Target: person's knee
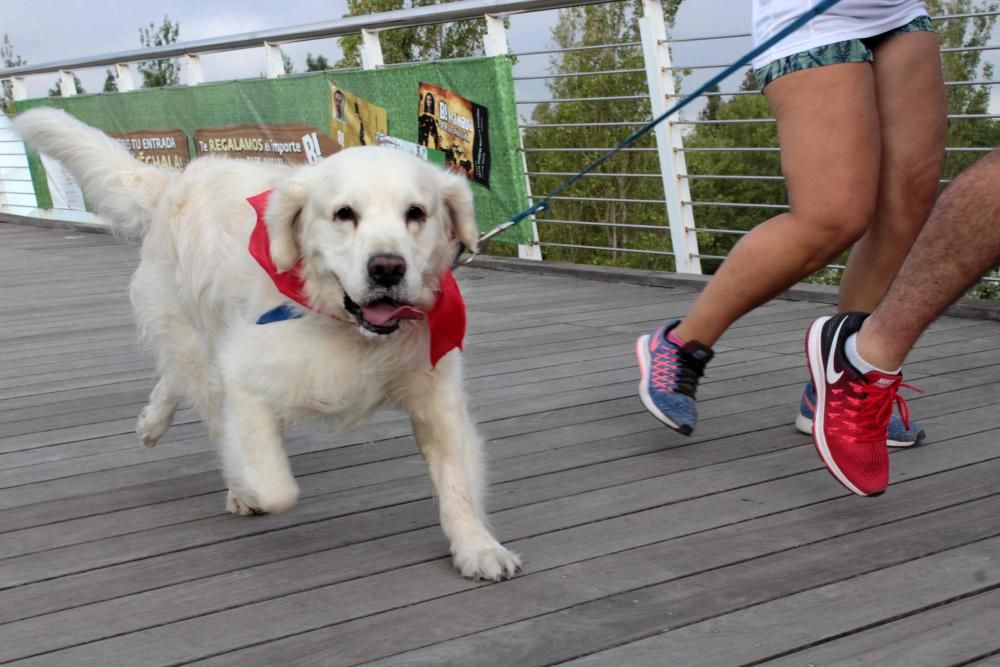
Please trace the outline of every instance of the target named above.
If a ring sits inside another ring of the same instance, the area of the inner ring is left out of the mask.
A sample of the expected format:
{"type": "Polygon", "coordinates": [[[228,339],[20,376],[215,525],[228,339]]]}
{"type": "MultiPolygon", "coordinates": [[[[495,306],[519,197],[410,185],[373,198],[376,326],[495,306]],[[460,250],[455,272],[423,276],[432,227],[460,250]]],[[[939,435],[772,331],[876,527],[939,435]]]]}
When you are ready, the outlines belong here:
{"type": "Polygon", "coordinates": [[[806,228],[818,247],[825,249],[834,248],[845,248],[859,239],[869,227],[874,219],[876,208],[875,199],[863,196],[845,195],[841,206],[827,206],[792,212],[795,216],[806,228]]]}

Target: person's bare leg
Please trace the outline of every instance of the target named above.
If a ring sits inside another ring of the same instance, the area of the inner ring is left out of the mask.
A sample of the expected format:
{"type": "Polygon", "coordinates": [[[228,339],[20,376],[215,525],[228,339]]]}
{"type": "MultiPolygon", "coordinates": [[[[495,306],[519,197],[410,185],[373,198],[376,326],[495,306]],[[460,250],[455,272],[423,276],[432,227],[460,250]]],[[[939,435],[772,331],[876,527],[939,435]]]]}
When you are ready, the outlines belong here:
{"type": "Polygon", "coordinates": [[[962,173],[942,194],[883,300],[865,322],[857,336],[857,351],[861,357],[874,366],[891,369],[900,367],[915,342],[933,320],[1000,261],[1000,151],[995,150],[962,173]]]}
{"type": "Polygon", "coordinates": [[[841,312],[856,311],[871,312],[882,299],[928,215],[938,192],[940,175],[946,141],[946,105],[938,39],[935,33],[913,32],[890,38],[875,49],[874,75],[882,142],[882,158],[879,179],[878,205],[873,223],[852,250],[840,287],[839,308],[841,312]]]}
{"type": "Polygon", "coordinates": [[[875,211],[880,161],[879,125],[871,63],[852,63],[819,67],[786,75],[770,83],[764,91],[777,119],[782,167],[789,195],[790,211],[764,222],[738,242],[674,333],[683,340],[696,340],[710,347],[736,319],[776,296],[835,257],[859,237],[870,224],[875,211]]]}

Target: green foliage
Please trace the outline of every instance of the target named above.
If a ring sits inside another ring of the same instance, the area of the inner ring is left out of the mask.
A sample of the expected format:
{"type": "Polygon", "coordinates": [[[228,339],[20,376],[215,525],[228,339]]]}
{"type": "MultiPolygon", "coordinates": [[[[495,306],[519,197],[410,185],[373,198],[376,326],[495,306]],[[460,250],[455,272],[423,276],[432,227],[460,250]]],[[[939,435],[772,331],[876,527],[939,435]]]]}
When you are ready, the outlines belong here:
{"type": "MultiPolygon", "coordinates": [[[[138,69],[143,79],[142,87],[152,88],[179,85],[180,81],[180,65],[178,60],[174,58],[142,61],[138,65],[138,69]]],[[[142,48],[152,48],[177,43],[179,36],[179,23],[173,22],[165,15],[162,24],[157,28],[151,21],[148,26],[139,30],[140,41],[142,48]]]]}
{"type": "Polygon", "coordinates": [[[318,54],[314,57],[311,53],[307,53],[306,60],[306,71],[309,72],[326,70],[331,69],[331,65],[329,64],[328,60],[324,55],[318,54]]]}
{"type": "Polygon", "coordinates": [[[106,77],[102,87],[103,92],[118,92],[117,80],[113,72],[109,68],[106,72],[106,77]]]}
{"type": "MultiPolygon", "coordinates": [[[[482,44],[486,23],[478,20],[398,29],[383,32],[379,34],[384,63],[393,63],[454,58],[483,55],[482,44]]],[[[413,8],[437,4],[437,0],[348,0],[348,16],[354,16],[413,8]]],[[[338,40],[344,56],[335,64],[337,68],[361,67],[361,35],[347,35],[338,40]]]]}
{"type": "MultiPolygon", "coordinates": [[[[675,264],[670,256],[626,252],[632,248],[644,248],[662,252],[670,251],[670,238],[663,203],[642,204],[607,201],[554,200],[551,209],[538,217],[539,233],[543,243],[596,246],[611,249],[599,251],[546,246],[546,255],[551,260],[673,270],[675,264]],[[552,220],[606,223],[610,226],[559,224],[552,220]],[[644,225],[650,228],[613,227],[609,225],[644,225]]],[[[634,95],[640,99],[584,102],[555,102],[538,105],[531,116],[534,124],[574,124],[574,127],[528,129],[525,133],[525,148],[604,148],[613,146],[638,126],[598,125],[602,123],[632,123],[648,119],[651,113],[645,76],[642,72],[621,74],[555,78],[547,84],[554,100],[634,95]]],[[[563,195],[578,198],[663,200],[663,192],[658,163],[653,135],[646,135],[632,147],[638,149],[622,152],[599,169],[597,174],[640,174],[644,176],[587,176],[563,195]]],[[[560,10],[560,18],[553,31],[553,40],[559,48],[639,41],[637,18],[641,13],[640,2],[619,2],[560,10]]],[[[642,52],[637,46],[565,52],[551,57],[552,73],[591,72],[643,68],[642,52]]],[[[529,171],[562,174],[572,174],[601,155],[602,151],[576,152],[528,152],[529,171]]],[[[532,179],[532,191],[542,195],[560,184],[566,176],[539,176],[532,179]]],[[[680,0],[672,0],[664,5],[668,21],[671,25],[680,0]]]]}
{"type": "MultiPolygon", "coordinates": [[[[56,97],[61,96],[60,79],[57,78],[52,87],[48,91],[48,97],[56,97]]],[[[73,79],[77,94],[87,94],[79,78],[73,73],[73,79]]]]}
{"type": "MultiPolygon", "coordinates": [[[[721,262],[709,258],[725,256],[743,232],[781,211],[772,206],[788,204],[781,173],[776,128],[773,122],[733,122],[694,125],[684,138],[686,148],[751,148],[772,150],[685,152],[692,202],[758,204],[761,208],[697,205],[694,209],[697,228],[721,231],[697,235],[704,272],[713,272],[721,262]],[[758,179],[731,178],[750,175],[758,179]]],[[[672,270],[672,260],[661,256],[626,253],[624,249],[670,250],[664,205],[561,200],[553,203],[552,210],[539,215],[539,231],[543,242],[611,248],[608,252],[573,248],[546,247],[547,258],[582,263],[601,263],[672,270]],[[655,230],[557,224],[546,219],[654,226],[655,230]]],[[[536,124],[577,123],[583,127],[526,130],[525,148],[566,147],[612,147],[634,128],[596,125],[601,122],[632,121],[650,116],[649,104],[644,99],[613,102],[555,102],[536,106],[532,119],[536,124]]],[[[618,3],[563,10],[552,37],[559,48],[639,40],[635,19],[641,11],[639,3],[618,3]]],[[[709,95],[698,119],[728,121],[773,119],[752,72],[748,70],[737,95],[709,95]]],[[[647,94],[643,73],[625,75],[556,78],[548,85],[554,99],[647,94]]],[[[587,176],[566,194],[574,197],[660,199],[663,195],[659,178],[587,176]]],[[[552,73],[600,71],[643,67],[642,55],[636,47],[569,52],[552,58],[552,73]]],[[[936,23],[943,48],[978,47],[989,43],[996,16],[951,20],[936,23]]],[[[947,145],[954,147],[991,147],[1000,145],[1000,122],[982,118],[950,121],[947,145]]],[[[946,81],[992,80],[992,66],[982,60],[982,50],[943,53],[946,81]]],[[[602,153],[528,152],[529,172],[574,173],[602,153]]],[[[990,85],[947,87],[949,114],[989,114],[990,85]]],[[[656,153],[629,152],[615,157],[600,169],[605,173],[660,174],[656,153]]],[[[927,4],[932,15],[992,12],[1000,3],[996,0],[930,0],[927,4]]],[[[951,178],[982,154],[974,152],[952,152],[946,161],[944,177],[951,178]]],[[[533,177],[532,190],[541,195],[561,183],[564,176],[533,177]]],[[[811,279],[826,284],[839,283],[839,270],[822,270],[811,279]]],[[[650,136],[636,144],[645,147],[656,146],[650,136]]],[[[679,2],[665,8],[671,21],[679,2]]],[[[980,291],[1000,291],[991,286],[980,291]]]]}
{"type": "MultiPolygon", "coordinates": [[[[692,202],[760,204],[766,208],[714,206],[696,206],[695,211],[696,226],[701,229],[746,231],[775,214],[776,210],[767,206],[787,204],[787,198],[780,168],[776,127],[773,122],[737,123],[698,125],[685,139],[686,148],[772,148],[768,150],[745,152],[686,152],[692,202]],[[736,176],[764,177],[760,179],[743,179],[736,176]]],[[[770,108],[763,96],[756,92],[759,86],[752,71],[748,70],[737,94],[724,101],[721,96],[709,96],[709,103],[699,116],[703,120],[733,121],[745,119],[771,119],[770,108]]],[[[710,258],[725,256],[741,236],[737,234],[717,233],[699,233],[698,239],[703,271],[712,273],[721,261],[710,258]]]]}
{"type": "MultiPolygon", "coordinates": [[[[942,48],[981,47],[989,42],[997,16],[984,16],[971,19],[952,19],[936,23],[942,48]]],[[[992,147],[1000,145],[1000,124],[996,120],[974,119],[966,120],[954,119],[949,121],[948,145],[952,147],[992,147]]],[[[982,61],[982,51],[945,52],[942,56],[945,80],[950,82],[993,79],[993,65],[982,61]]],[[[985,114],[989,112],[991,85],[972,86],[947,86],[948,113],[953,114],[985,114]]],[[[926,5],[931,15],[981,13],[995,12],[1000,4],[994,0],[927,0],[926,5]]],[[[974,152],[956,152],[948,155],[943,172],[944,178],[952,178],[982,155],[974,152]]]]}
{"type": "MultiPolygon", "coordinates": [[[[9,68],[21,66],[27,64],[27,61],[19,55],[15,54],[14,47],[10,40],[8,35],[4,32],[2,43],[0,43],[0,61],[4,68],[9,68]]],[[[7,113],[11,113],[13,104],[13,88],[10,80],[4,80],[0,89],[0,111],[7,113]]]]}

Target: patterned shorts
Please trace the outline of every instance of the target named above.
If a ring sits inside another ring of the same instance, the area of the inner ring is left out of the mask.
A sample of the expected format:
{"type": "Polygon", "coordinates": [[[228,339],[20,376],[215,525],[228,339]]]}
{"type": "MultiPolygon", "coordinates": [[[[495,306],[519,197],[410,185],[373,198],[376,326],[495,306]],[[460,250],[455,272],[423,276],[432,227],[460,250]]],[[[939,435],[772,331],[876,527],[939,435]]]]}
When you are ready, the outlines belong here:
{"type": "Polygon", "coordinates": [[[874,62],[874,49],[883,42],[897,35],[918,31],[935,32],[932,22],[928,16],[921,16],[903,26],[872,37],[842,41],[815,48],[776,60],[764,67],[755,70],[756,77],[762,88],[781,76],[794,72],[821,66],[846,63],[874,62]]]}

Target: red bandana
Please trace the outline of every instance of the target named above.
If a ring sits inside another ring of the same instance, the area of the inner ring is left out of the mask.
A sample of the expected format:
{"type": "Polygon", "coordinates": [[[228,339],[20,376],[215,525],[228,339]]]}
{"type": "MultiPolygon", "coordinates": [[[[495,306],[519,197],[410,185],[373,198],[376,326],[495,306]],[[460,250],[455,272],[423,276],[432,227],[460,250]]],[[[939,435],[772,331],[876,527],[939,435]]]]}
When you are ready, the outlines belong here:
{"type": "MultiPolygon", "coordinates": [[[[433,368],[439,359],[455,348],[462,349],[466,326],[466,310],[462,295],[451,271],[447,269],[442,272],[436,301],[426,318],[430,329],[430,361],[433,368]]],[[[300,263],[288,271],[279,272],[274,265],[270,254],[268,230],[265,221],[265,213],[272,189],[246,199],[256,211],[257,221],[250,238],[249,251],[272,280],[279,292],[305,307],[312,309],[304,292],[304,282],[300,274],[300,263]]]]}

